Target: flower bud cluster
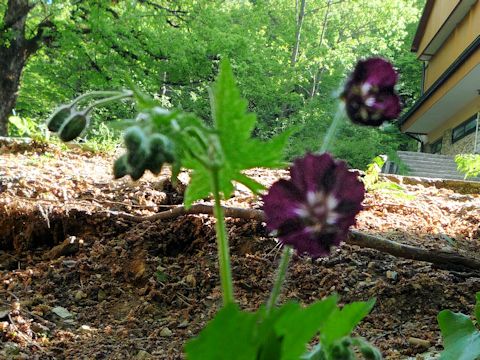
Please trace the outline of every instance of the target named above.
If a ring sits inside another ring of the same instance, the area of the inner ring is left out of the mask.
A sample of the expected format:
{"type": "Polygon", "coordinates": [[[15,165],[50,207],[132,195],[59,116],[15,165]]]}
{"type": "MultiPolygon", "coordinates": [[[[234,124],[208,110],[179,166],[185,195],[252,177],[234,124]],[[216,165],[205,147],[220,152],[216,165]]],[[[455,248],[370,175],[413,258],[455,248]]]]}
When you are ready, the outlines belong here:
{"type": "Polygon", "coordinates": [[[125,176],[130,175],[133,180],[138,180],[144,174],[146,170],[150,170],[155,175],[159,174],[164,164],[173,163],[175,159],[174,154],[174,147],[172,141],[164,135],[159,133],[147,134],[140,126],[134,126],[127,129],[124,135],[124,141],[127,152],[118,158],[114,163],[114,177],[117,179],[125,176]]]}
{"type": "Polygon", "coordinates": [[[73,105],[64,105],[56,109],[47,122],[48,129],[53,132],[57,132],[60,139],[65,142],[71,141],[80,136],[88,125],[89,121],[88,110],[78,111],[74,109],[73,105]]]}

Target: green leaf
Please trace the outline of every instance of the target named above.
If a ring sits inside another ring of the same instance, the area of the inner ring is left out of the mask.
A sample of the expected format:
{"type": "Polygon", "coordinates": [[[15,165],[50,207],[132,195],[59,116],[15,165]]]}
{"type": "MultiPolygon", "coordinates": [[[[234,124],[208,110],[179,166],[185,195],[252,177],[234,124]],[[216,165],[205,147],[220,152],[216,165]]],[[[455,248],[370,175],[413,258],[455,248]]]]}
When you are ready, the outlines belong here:
{"type": "Polygon", "coordinates": [[[477,292],[476,295],[475,315],[477,323],[477,326],[480,321],[480,292],[477,292]]]}
{"type": "Polygon", "coordinates": [[[476,329],[469,317],[460,313],[454,313],[449,310],[442,310],[437,317],[444,341],[444,350],[441,355],[441,360],[474,360],[480,358],[480,334],[476,329]]]}
{"type": "Polygon", "coordinates": [[[295,303],[295,308],[293,308],[282,316],[275,325],[275,330],[278,335],[283,337],[282,352],[281,360],[298,360],[306,349],[306,345],[318,332],[318,331],[330,317],[336,309],[337,296],[333,295],[321,301],[319,301],[305,308],[299,307],[301,306],[295,303]]]}
{"type": "MultiPolygon", "coordinates": [[[[257,167],[275,168],[284,166],[283,157],[283,151],[291,134],[290,130],[266,142],[255,139],[251,137],[256,121],[255,115],[247,112],[247,101],[241,98],[240,93],[235,84],[231,67],[227,61],[222,61],[218,78],[211,92],[211,100],[212,114],[214,121],[214,128],[219,141],[221,154],[219,168],[220,191],[226,199],[231,195],[234,189],[231,181],[237,181],[243,184],[256,193],[263,187],[244,175],[241,171],[257,167]]],[[[205,174],[199,169],[205,165],[200,162],[194,161],[189,163],[194,170],[187,199],[187,206],[193,202],[205,196],[205,185],[201,182],[205,180],[205,174]]]]}
{"type": "Polygon", "coordinates": [[[231,304],[225,307],[218,312],[213,320],[203,329],[198,337],[188,342],[185,348],[188,360],[222,360],[226,359],[237,360],[251,360],[256,358],[257,349],[258,345],[254,341],[255,328],[258,317],[255,313],[249,313],[240,311],[237,305],[231,304]]]}
{"type": "Polygon", "coordinates": [[[336,309],[327,320],[322,328],[320,329],[321,333],[321,342],[325,347],[329,347],[337,340],[349,335],[355,327],[372,309],[375,303],[375,299],[372,299],[366,302],[356,302],[346,305],[341,309],[336,309]]]}
{"type": "Polygon", "coordinates": [[[185,192],[184,200],[184,204],[187,209],[190,207],[195,200],[202,199],[208,197],[210,193],[211,189],[211,177],[207,170],[202,167],[198,167],[191,175],[191,179],[187,188],[185,192]]]}

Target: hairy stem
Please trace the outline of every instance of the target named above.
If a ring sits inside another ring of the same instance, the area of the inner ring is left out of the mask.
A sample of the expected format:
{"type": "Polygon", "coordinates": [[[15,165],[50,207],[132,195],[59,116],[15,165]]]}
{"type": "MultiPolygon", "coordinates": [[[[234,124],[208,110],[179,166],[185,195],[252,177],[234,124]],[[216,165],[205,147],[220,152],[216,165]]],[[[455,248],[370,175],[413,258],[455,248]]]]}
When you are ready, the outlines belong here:
{"type": "Polygon", "coordinates": [[[93,103],[86,109],[86,113],[88,113],[94,109],[95,107],[103,105],[120,100],[124,98],[129,98],[133,96],[133,92],[129,91],[126,91],[114,96],[99,100],[93,103]]]}
{"type": "Polygon", "coordinates": [[[291,247],[285,245],[282,255],[279,266],[277,270],[277,274],[273,288],[267,303],[266,310],[267,315],[270,313],[277,302],[285,279],[290,259],[293,252],[291,247]]]}
{"type": "Polygon", "coordinates": [[[121,91],[92,91],[79,96],[75,99],[74,100],[71,104],[72,105],[76,104],[86,99],[94,97],[99,97],[114,96],[119,95],[125,93],[121,91]]]}
{"type": "Polygon", "coordinates": [[[215,204],[214,205],[214,215],[216,219],[216,225],[217,247],[219,262],[220,275],[223,297],[223,305],[225,306],[234,302],[232,279],[230,262],[229,247],[226,229],[224,211],[220,201],[219,184],[219,174],[217,169],[211,169],[212,179],[212,184],[215,204]]]}
{"type": "Polygon", "coordinates": [[[336,131],[338,126],[343,118],[344,111],[344,107],[343,102],[341,102],[333,120],[329,127],[319,152],[322,153],[326,152],[330,147],[335,136],[336,131]]]}

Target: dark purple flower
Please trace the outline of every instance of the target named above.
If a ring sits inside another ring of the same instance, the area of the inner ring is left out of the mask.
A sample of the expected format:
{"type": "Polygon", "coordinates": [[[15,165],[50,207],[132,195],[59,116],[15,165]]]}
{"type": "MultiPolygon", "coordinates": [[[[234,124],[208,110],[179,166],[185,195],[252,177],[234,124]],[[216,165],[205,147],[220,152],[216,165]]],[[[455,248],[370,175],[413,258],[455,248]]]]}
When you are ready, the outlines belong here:
{"type": "Polygon", "coordinates": [[[371,58],[359,61],[347,82],[341,97],[345,102],[347,114],[354,123],[373,126],[380,126],[384,121],[396,119],[401,111],[400,99],[394,89],[398,76],[392,65],[387,61],[381,58],[371,58]]]}
{"type": "Polygon", "coordinates": [[[358,174],[349,171],[345,162],[336,160],[327,152],[321,155],[309,154],[296,160],[290,170],[291,180],[282,179],[272,185],[268,193],[263,198],[267,227],[269,231],[276,231],[281,243],[293,246],[300,255],[305,253],[315,258],[328,255],[332,246],[338,246],[347,236],[349,227],[355,223],[355,217],[362,208],[361,203],[364,198],[364,186],[358,179],[358,174]]]}

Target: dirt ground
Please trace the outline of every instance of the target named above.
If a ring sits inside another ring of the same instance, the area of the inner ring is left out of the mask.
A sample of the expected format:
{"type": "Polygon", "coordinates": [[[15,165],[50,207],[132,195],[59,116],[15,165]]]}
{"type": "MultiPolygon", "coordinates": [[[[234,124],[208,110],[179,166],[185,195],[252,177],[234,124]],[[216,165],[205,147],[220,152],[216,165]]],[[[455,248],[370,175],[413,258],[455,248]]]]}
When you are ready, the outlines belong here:
{"type": "MultiPolygon", "coordinates": [[[[172,187],[167,172],[158,178],[148,176],[135,183],[127,179],[112,181],[111,158],[74,151],[62,152],[57,147],[41,145],[3,145],[0,151],[0,358],[28,359],[181,359],[184,342],[200,331],[217,310],[221,302],[213,220],[207,215],[189,215],[167,220],[133,222],[119,215],[123,213],[148,216],[182,203],[182,185],[172,187]]],[[[424,358],[418,354],[442,350],[436,315],[445,308],[472,314],[475,292],[480,291],[480,276],[477,272],[440,269],[428,263],[397,258],[377,251],[344,244],[329,257],[315,261],[303,258],[293,259],[282,300],[297,299],[306,304],[337,292],[344,303],[377,297],[376,306],[355,332],[378,346],[386,359],[424,358]]],[[[420,185],[404,185],[405,193],[395,194],[379,191],[366,195],[365,209],[358,218],[357,229],[403,243],[431,249],[447,249],[480,258],[480,196],[420,185]]],[[[235,292],[236,298],[244,309],[256,309],[268,296],[279,255],[275,240],[267,236],[263,223],[228,218],[235,292]]],[[[226,205],[257,209],[261,204],[243,188],[238,188],[234,198],[227,201],[226,205]]],[[[287,174],[283,171],[259,170],[249,173],[266,185],[287,174]]]]}

